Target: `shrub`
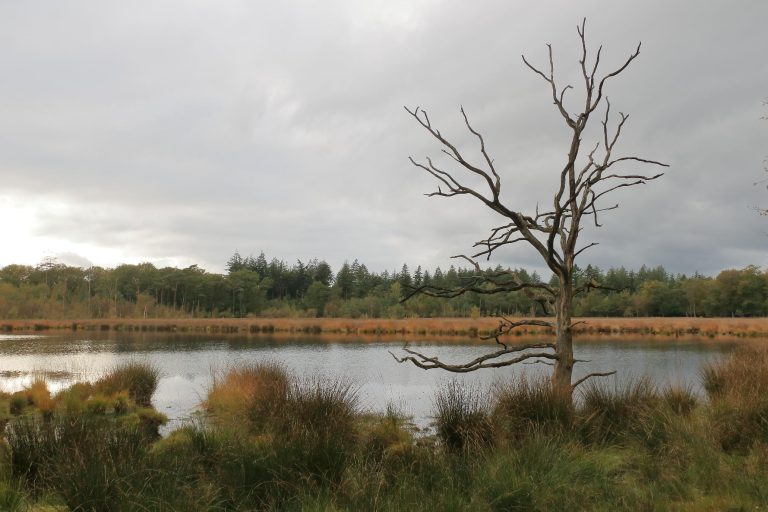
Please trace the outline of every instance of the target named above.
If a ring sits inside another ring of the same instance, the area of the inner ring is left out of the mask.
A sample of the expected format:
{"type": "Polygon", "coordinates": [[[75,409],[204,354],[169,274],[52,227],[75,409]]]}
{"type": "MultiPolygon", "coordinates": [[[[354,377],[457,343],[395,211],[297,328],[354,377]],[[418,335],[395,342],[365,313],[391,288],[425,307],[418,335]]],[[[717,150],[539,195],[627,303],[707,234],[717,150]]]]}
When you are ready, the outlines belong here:
{"type": "MultiPolygon", "coordinates": [[[[280,430],[291,431],[295,434],[310,432],[325,437],[336,437],[341,436],[350,439],[354,436],[356,422],[358,414],[358,399],[356,390],[351,383],[343,379],[333,379],[315,378],[295,383],[291,386],[285,402],[277,406],[283,408],[275,419],[280,430]]],[[[257,412],[267,408],[254,399],[251,406],[257,406],[251,412],[257,412]]]]}
{"type": "Polygon", "coordinates": [[[493,437],[492,426],[489,416],[490,404],[488,398],[488,390],[482,390],[476,387],[470,387],[454,379],[444,384],[438,391],[434,399],[436,435],[443,446],[450,450],[462,450],[476,448],[483,448],[493,444],[493,437]]]}
{"type": "MultiPolygon", "coordinates": [[[[347,381],[318,378],[297,382],[291,378],[283,366],[273,363],[259,363],[230,369],[226,374],[216,376],[204,404],[205,409],[214,416],[215,423],[224,432],[245,427],[248,432],[267,442],[269,455],[261,455],[274,462],[275,478],[282,481],[308,480],[319,481],[323,480],[337,481],[342,474],[348,458],[356,446],[359,414],[356,390],[347,381]]],[[[262,471],[254,467],[256,473],[262,471]]]]}

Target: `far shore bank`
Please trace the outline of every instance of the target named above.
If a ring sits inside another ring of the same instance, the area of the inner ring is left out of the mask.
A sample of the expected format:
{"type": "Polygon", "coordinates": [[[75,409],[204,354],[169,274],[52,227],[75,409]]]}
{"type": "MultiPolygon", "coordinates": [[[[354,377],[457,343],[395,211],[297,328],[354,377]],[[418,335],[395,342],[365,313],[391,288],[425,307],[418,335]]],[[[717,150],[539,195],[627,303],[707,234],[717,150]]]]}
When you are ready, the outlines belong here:
{"type": "MultiPolygon", "coordinates": [[[[424,336],[476,338],[492,334],[500,321],[494,317],[476,318],[407,318],[403,319],[299,318],[229,318],[207,319],[139,319],[33,320],[0,320],[0,333],[20,333],[54,331],[107,331],[234,334],[249,335],[277,333],[322,335],[395,336],[417,337],[424,336]]],[[[671,338],[690,337],[707,339],[722,338],[749,338],[768,337],[768,318],[733,318],[654,317],[650,318],[574,318],[574,334],[577,338],[624,337],[648,337],[671,338]]],[[[514,332],[513,337],[539,337],[551,334],[551,329],[534,326],[521,328],[514,332]]]]}

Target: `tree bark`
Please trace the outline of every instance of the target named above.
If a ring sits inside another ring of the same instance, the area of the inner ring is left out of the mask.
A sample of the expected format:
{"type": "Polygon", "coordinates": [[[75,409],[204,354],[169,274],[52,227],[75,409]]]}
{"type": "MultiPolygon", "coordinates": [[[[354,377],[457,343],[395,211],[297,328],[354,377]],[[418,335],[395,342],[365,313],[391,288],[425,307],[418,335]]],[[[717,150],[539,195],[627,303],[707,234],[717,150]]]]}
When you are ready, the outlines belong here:
{"type": "Polygon", "coordinates": [[[554,363],[554,368],[551,379],[554,392],[561,394],[571,400],[572,373],[574,364],[571,317],[573,290],[569,279],[561,284],[560,291],[555,301],[556,333],[555,352],[557,358],[554,363]]]}

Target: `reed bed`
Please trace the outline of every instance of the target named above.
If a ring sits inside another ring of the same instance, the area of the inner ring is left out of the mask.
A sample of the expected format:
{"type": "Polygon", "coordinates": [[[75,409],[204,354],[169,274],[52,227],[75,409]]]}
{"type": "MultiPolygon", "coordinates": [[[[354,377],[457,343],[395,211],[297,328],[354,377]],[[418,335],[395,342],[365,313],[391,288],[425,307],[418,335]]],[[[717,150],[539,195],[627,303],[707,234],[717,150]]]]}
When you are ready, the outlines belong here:
{"type": "MultiPolygon", "coordinates": [[[[493,317],[476,318],[416,318],[394,319],[371,318],[361,319],[339,318],[280,318],[156,319],[53,320],[0,320],[0,332],[19,333],[68,330],[75,331],[161,332],[183,333],[232,334],[251,336],[282,334],[309,335],[358,336],[373,340],[383,337],[416,338],[428,336],[432,338],[477,338],[492,333],[498,325],[498,319],[493,317]]],[[[656,317],[652,318],[580,318],[574,329],[575,337],[592,339],[611,338],[655,337],[660,339],[681,338],[698,339],[732,339],[768,337],[768,318],[693,318],[656,317]]],[[[552,332],[548,328],[533,326],[516,330],[512,335],[526,338],[550,336],[552,332]]]]}

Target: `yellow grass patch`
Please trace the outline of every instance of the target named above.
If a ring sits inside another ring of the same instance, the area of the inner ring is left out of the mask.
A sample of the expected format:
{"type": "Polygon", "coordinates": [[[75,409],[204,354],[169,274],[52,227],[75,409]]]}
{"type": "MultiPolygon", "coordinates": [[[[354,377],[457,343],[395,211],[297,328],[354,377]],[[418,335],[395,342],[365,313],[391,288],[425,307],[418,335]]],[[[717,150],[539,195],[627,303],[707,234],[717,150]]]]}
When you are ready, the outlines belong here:
{"type": "Polygon", "coordinates": [[[229,369],[225,372],[214,376],[213,383],[203,405],[208,412],[225,421],[237,419],[245,419],[249,413],[250,406],[256,402],[267,403],[284,400],[289,386],[289,378],[285,369],[277,363],[260,363],[251,365],[237,366],[229,369]]]}

